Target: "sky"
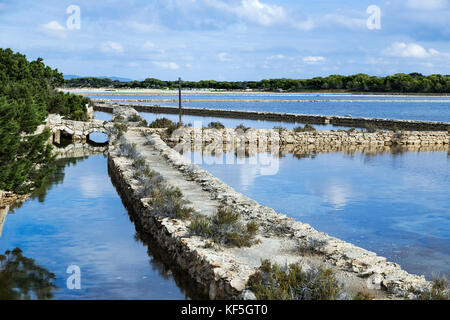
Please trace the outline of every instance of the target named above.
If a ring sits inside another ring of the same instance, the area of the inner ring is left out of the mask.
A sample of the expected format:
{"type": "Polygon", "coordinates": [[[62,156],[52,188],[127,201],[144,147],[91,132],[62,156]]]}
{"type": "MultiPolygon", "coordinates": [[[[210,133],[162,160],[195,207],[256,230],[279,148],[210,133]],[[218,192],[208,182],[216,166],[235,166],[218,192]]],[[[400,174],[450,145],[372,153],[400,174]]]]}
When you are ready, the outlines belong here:
{"type": "Polygon", "coordinates": [[[205,79],[234,81],[276,78],[309,78],[334,74],[346,75],[360,73],[380,76],[399,73],[450,74],[450,0],[354,0],[317,0],[313,1],[289,0],[111,0],[104,1],[66,0],[0,0],[0,47],[9,48],[27,55],[29,59],[43,58],[45,63],[65,74],[85,76],[114,76],[140,80],[151,77],[167,80],[183,79],[195,81],[205,79]]]}

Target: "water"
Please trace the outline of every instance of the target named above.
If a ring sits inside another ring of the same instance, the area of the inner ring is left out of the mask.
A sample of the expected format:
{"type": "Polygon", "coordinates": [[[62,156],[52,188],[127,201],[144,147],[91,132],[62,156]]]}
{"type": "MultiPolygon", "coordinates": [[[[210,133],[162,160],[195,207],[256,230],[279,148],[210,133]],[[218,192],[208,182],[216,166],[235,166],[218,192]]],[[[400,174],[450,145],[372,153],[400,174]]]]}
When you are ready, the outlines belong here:
{"type": "Polygon", "coordinates": [[[259,154],[246,159],[239,159],[246,163],[238,164],[235,154],[223,154],[219,156],[210,156],[197,153],[184,154],[191,159],[202,159],[200,166],[244,194],[260,203],[310,225],[319,230],[374,252],[400,264],[408,272],[425,275],[430,279],[437,274],[450,274],[450,153],[446,150],[434,152],[414,152],[369,154],[361,153],[346,154],[342,152],[294,155],[289,153],[280,159],[269,154],[259,154]],[[261,171],[269,168],[271,163],[274,175],[267,175],[271,170],[261,171]]]}
{"type": "MultiPolygon", "coordinates": [[[[450,103],[407,103],[393,102],[389,103],[381,102],[343,102],[339,103],[325,102],[292,102],[290,103],[282,102],[188,102],[183,102],[183,107],[233,110],[254,111],[263,112],[286,113],[321,115],[345,116],[377,118],[386,118],[404,120],[437,121],[450,122],[450,103]]],[[[140,102],[121,102],[121,104],[147,105],[152,103],[140,102]]],[[[160,105],[174,106],[178,106],[177,102],[165,102],[160,105]]]]}
{"type": "Polygon", "coordinates": [[[164,256],[152,242],[137,232],[108,176],[106,158],[101,155],[77,160],[71,166],[69,159],[58,163],[59,171],[48,186],[36,197],[27,201],[7,216],[0,240],[0,253],[19,247],[23,251],[23,255],[34,260],[39,265],[56,275],[56,284],[58,289],[54,291],[54,299],[185,299],[188,295],[182,285],[183,279],[160,258],[164,256]],[[68,290],[65,284],[69,276],[66,271],[70,265],[78,265],[81,269],[81,290],[68,290]]]}
{"type": "MultiPolygon", "coordinates": [[[[368,95],[346,94],[298,94],[276,93],[222,93],[218,92],[212,93],[200,93],[182,92],[182,97],[187,100],[191,99],[214,100],[218,99],[223,100],[266,100],[332,100],[394,100],[424,100],[443,100],[450,101],[450,96],[426,96],[404,95],[368,95]]],[[[96,93],[82,92],[73,92],[77,94],[81,94],[94,99],[178,99],[178,92],[174,93],[122,93],[100,92],[96,93]]]]}
{"type": "MultiPolygon", "coordinates": [[[[301,123],[274,121],[259,120],[239,119],[215,117],[207,117],[186,115],[182,115],[182,122],[185,124],[191,124],[195,127],[206,127],[211,122],[220,122],[227,128],[234,128],[241,124],[254,129],[271,129],[277,126],[283,127],[287,129],[292,129],[300,125],[305,126],[301,123]]],[[[164,117],[174,122],[179,122],[179,116],[175,114],[149,113],[150,112],[140,112],[141,117],[145,119],[149,124],[155,120],[164,117]]],[[[318,125],[314,124],[313,126],[318,130],[329,130],[348,129],[348,127],[328,125],[318,125]]]]}
{"type": "MultiPolygon", "coordinates": [[[[277,126],[283,127],[287,129],[292,129],[300,125],[305,125],[300,123],[284,122],[258,120],[238,119],[214,117],[208,117],[184,115],[182,117],[182,122],[186,124],[192,124],[194,127],[197,123],[199,127],[206,126],[211,122],[220,122],[227,128],[234,128],[242,123],[245,126],[257,129],[271,129],[277,126]]],[[[175,114],[154,113],[146,112],[140,112],[140,116],[148,122],[149,124],[155,120],[164,117],[174,122],[178,122],[179,116],[175,114]]],[[[98,111],[94,113],[96,120],[108,121],[112,121],[112,114],[98,111]]],[[[328,130],[349,129],[347,127],[328,125],[313,125],[318,130],[328,130]]],[[[102,137],[101,141],[105,141],[105,137],[102,137]]]]}
{"type": "MultiPolygon", "coordinates": [[[[450,96],[413,96],[391,95],[378,95],[300,94],[263,93],[258,94],[226,93],[213,93],[209,94],[184,92],[183,99],[204,100],[200,102],[184,102],[183,107],[237,110],[246,110],[267,112],[346,116],[361,117],[387,118],[406,120],[441,121],[450,122],[450,96]],[[424,100],[424,102],[361,102],[357,100],[424,100]],[[352,100],[355,102],[321,102],[321,100],[352,100]],[[295,102],[291,100],[316,100],[319,102],[295,102]],[[248,102],[236,101],[234,100],[267,100],[267,102],[252,101],[248,102]],[[426,102],[426,100],[443,100],[447,102],[426,102]],[[216,102],[208,100],[230,100],[225,102],[216,102]],[[273,102],[273,100],[284,100],[292,102],[273,102]]],[[[129,94],[109,93],[100,94],[82,93],[83,95],[96,99],[178,99],[177,95],[171,93],[129,94]]],[[[178,102],[164,102],[159,104],[170,106],[178,106],[178,102]]],[[[130,104],[138,104],[147,105],[153,103],[145,102],[130,102],[130,104]]]]}

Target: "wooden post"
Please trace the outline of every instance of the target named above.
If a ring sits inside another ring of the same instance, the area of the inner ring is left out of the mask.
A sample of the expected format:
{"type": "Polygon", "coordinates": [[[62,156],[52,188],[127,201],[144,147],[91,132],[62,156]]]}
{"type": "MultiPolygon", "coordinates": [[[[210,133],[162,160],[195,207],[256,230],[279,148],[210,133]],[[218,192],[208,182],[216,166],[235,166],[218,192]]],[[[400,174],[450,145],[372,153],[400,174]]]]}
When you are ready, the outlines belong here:
{"type": "Polygon", "coordinates": [[[181,86],[181,77],[178,78],[179,95],[179,120],[178,127],[181,127],[182,125],[182,107],[181,86]]]}

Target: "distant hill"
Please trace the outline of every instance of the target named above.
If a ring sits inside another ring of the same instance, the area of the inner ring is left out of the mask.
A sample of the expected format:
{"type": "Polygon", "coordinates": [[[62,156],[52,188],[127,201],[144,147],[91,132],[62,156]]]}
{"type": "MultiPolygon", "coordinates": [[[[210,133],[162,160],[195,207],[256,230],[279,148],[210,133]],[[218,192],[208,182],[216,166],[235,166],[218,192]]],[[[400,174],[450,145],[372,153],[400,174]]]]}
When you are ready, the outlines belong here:
{"type": "Polygon", "coordinates": [[[64,75],[64,79],[68,80],[72,79],[81,78],[86,78],[90,77],[95,78],[100,78],[105,79],[103,78],[108,78],[114,81],[118,80],[119,81],[124,82],[133,81],[133,79],[119,77],[111,76],[101,76],[97,77],[89,76],[69,75],[64,75]]]}

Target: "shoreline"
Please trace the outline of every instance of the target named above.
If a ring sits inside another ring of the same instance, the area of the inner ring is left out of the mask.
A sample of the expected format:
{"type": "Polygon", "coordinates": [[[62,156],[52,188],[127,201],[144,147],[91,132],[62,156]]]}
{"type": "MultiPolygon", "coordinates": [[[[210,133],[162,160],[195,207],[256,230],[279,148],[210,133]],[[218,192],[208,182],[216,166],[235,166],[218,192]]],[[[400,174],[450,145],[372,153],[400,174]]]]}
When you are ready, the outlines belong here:
{"type": "MultiPolygon", "coordinates": [[[[377,96],[421,96],[425,97],[442,96],[450,97],[450,93],[393,93],[371,92],[359,92],[337,91],[283,91],[285,92],[254,90],[256,91],[236,90],[227,90],[205,89],[188,89],[184,88],[181,92],[185,94],[190,93],[199,93],[230,94],[263,94],[292,95],[306,94],[317,95],[335,95],[340,96],[344,95],[359,96],[357,95],[366,96],[374,95],[377,96]]],[[[159,89],[137,88],[92,88],[69,88],[61,87],[56,90],[67,92],[89,92],[96,93],[103,92],[136,94],[143,93],[178,93],[178,89],[159,89]]]]}

